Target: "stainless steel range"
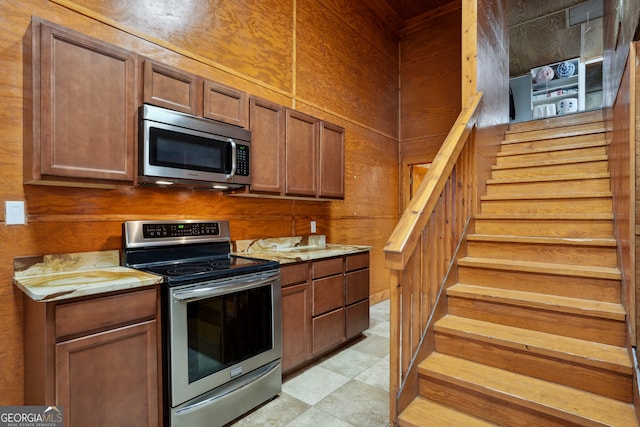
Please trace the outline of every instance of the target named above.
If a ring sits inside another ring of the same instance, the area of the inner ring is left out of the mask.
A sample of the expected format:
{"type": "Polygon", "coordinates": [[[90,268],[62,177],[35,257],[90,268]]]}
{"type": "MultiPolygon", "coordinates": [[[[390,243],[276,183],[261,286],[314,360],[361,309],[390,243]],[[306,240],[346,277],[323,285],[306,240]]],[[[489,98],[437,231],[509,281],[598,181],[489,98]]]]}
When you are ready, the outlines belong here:
{"type": "Polygon", "coordinates": [[[208,426],[223,425],[275,396],[281,389],[281,301],[279,268],[276,262],[234,256],[230,255],[230,237],[228,221],[185,220],[181,221],[128,221],[123,224],[123,263],[127,266],[164,276],[163,308],[164,392],[167,400],[165,424],[172,426],[208,426]]]}

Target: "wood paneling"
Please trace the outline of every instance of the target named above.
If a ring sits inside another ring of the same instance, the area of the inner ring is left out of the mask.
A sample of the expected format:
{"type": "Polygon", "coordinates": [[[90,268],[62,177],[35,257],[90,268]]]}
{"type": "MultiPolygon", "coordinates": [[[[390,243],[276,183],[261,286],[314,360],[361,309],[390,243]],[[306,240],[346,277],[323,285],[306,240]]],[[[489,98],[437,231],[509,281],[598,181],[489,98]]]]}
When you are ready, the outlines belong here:
{"type": "Polygon", "coordinates": [[[330,105],[332,110],[343,116],[347,116],[367,126],[373,127],[387,135],[393,136],[397,135],[397,66],[395,57],[389,57],[387,52],[383,51],[362,36],[358,29],[345,24],[341,14],[327,9],[322,3],[315,0],[297,0],[296,41],[296,95],[315,106],[325,106],[330,105]],[[359,105],[358,110],[352,110],[355,104],[359,105]]]}
{"type": "MultiPolygon", "coordinates": [[[[610,114],[611,120],[607,137],[610,141],[608,151],[609,164],[608,169],[611,175],[611,191],[613,195],[613,207],[615,219],[614,226],[614,234],[617,238],[621,267],[623,273],[621,294],[621,301],[624,305],[630,319],[635,319],[635,289],[631,286],[635,279],[635,243],[636,231],[634,226],[638,220],[636,211],[637,197],[635,190],[637,186],[637,179],[635,169],[636,162],[635,133],[634,129],[636,118],[632,113],[637,110],[634,104],[636,96],[635,92],[636,82],[635,48],[631,48],[632,54],[629,59],[622,75],[619,92],[610,114]]],[[[635,322],[630,321],[629,326],[631,332],[635,329],[635,322]]],[[[632,337],[630,345],[635,345],[636,337],[632,337]]]]}
{"type": "MultiPolygon", "coordinates": [[[[0,60],[4,67],[0,77],[0,179],[3,183],[2,200],[26,200],[27,226],[0,226],[0,343],[0,405],[23,404],[22,294],[12,283],[14,256],[120,249],[122,221],[138,219],[229,218],[233,240],[308,234],[310,220],[317,221],[318,233],[326,234],[328,242],[372,245],[371,292],[384,297],[389,282],[382,258],[382,248],[397,219],[398,160],[397,127],[397,43],[382,21],[361,3],[339,0],[279,2],[275,1],[201,2],[191,11],[188,1],[164,0],[148,6],[117,0],[96,3],[86,0],[0,2],[0,60]],[[31,94],[25,89],[23,72],[31,66],[23,42],[29,38],[29,25],[32,14],[151,59],[318,117],[345,128],[345,201],[323,202],[234,197],[203,191],[124,187],[111,190],[23,185],[22,164],[24,128],[30,126],[21,113],[31,94]],[[337,12],[347,10],[346,17],[337,12]]],[[[0,209],[0,221],[4,221],[4,209],[0,209]]]]}
{"type": "Polygon", "coordinates": [[[293,83],[291,66],[293,59],[292,18],[294,2],[241,0],[230,2],[184,2],[180,0],[167,0],[151,3],[131,3],[126,0],[110,0],[99,2],[88,0],[73,0],[72,2],[151,36],[171,43],[187,51],[211,60],[223,66],[261,80],[270,85],[290,92],[293,83]]]}
{"type": "MultiPolygon", "coordinates": [[[[509,57],[508,50],[509,42],[506,30],[508,19],[508,0],[478,0],[477,5],[477,20],[465,13],[463,27],[465,32],[474,32],[475,36],[468,34],[465,38],[465,43],[472,43],[477,54],[463,62],[463,76],[474,76],[463,81],[463,99],[481,91],[484,95],[478,122],[478,129],[476,133],[477,161],[476,169],[478,187],[477,192],[480,196],[485,193],[485,181],[490,175],[490,168],[495,162],[495,156],[499,149],[499,143],[502,139],[509,123],[508,98],[509,57]]],[[[479,196],[475,200],[479,203],[479,196]]]]}
{"type": "Polygon", "coordinates": [[[442,15],[436,15],[401,39],[401,63],[400,72],[401,96],[400,137],[402,148],[402,164],[407,163],[408,158],[421,163],[429,163],[439,148],[457,117],[461,109],[461,10],[458,3],[458,7],[442,15]]]}

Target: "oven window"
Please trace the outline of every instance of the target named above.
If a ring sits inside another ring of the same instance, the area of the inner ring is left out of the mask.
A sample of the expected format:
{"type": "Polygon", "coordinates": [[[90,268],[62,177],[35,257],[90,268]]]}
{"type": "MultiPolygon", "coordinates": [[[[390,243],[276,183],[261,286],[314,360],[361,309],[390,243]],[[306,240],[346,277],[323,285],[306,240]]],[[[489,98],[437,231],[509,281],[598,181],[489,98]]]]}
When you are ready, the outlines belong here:
{"type": "Polygon", "coordinates": [[[191,383],[263,352],[273,348],[272,292],[270,285],[187,303],[188,335],[188,378],[191,383]]]}

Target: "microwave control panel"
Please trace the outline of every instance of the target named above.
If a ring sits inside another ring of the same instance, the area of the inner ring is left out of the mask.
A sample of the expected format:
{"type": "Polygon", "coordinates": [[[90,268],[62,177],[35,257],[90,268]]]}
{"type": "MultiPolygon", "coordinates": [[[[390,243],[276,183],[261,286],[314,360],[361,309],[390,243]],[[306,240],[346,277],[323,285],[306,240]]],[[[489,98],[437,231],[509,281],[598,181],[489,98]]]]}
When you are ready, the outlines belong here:
{"type": "Polygon", "coordinates": [[[237,145],[236,158],[237,166],[236,175],[249,176],[249,147],[244,145],[237,145]]]}

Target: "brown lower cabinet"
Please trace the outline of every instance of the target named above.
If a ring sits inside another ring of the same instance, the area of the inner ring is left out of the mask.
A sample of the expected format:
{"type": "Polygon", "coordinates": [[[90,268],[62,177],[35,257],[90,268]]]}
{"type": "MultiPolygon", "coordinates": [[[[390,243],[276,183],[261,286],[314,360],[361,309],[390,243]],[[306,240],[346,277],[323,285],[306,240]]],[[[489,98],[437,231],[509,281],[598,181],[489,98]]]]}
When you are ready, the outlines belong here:
{"type": "Polygon", "coordinates": [[[159,345],[158,290],[155,286],[138,290],[79,299],[73,299],[50,302],[36,302],[24,296],[25,348],[25,405],[62,406],[65,426],[157,426],[162,424],[162,397],[159,373],[161,367],[159,345]]]}
{"type": "Polygon", "coordinates": [[[282,298],[283,349],[282,364],[283,373],[287,374],[333,350],[358,336],[369,327],[369,252],[283,265],[281,266],[282,298]]]}

